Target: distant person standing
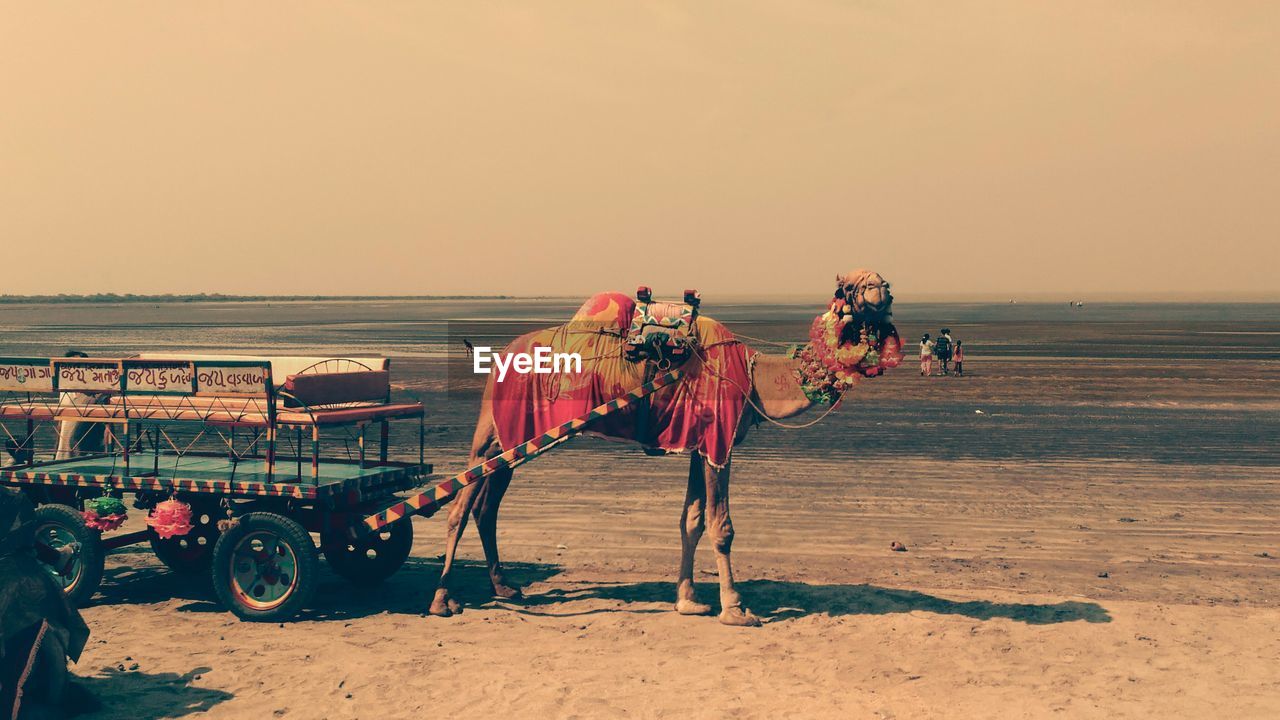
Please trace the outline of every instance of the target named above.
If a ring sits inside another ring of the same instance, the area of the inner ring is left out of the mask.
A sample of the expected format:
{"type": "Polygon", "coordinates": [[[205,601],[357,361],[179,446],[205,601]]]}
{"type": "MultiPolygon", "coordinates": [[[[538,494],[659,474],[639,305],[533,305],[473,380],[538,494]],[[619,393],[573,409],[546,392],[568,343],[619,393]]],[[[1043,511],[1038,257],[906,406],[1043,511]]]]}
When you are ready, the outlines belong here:
{"type": "Polygon", "coordinates": [[[963,364],[964,358],[963,341],[956,341],[953,353],[953,359],[955,376],[959,377],[963,376],[963,364]]]}
{"type": "Polygon", "coordinates": [[[928,376],[932,375],[933,367],[933,360],[935,348],[929,334],[925,333],[922,337],[920,343],[920,352],[921,376],[928,376]]]}
{"type": "Polygon", "coordinates": [[[952,342],[949,329],[943,328],[935,342],[935,354],[939,362],[943,375],[949,375],[949,365],[952,355],[952,342]]]}

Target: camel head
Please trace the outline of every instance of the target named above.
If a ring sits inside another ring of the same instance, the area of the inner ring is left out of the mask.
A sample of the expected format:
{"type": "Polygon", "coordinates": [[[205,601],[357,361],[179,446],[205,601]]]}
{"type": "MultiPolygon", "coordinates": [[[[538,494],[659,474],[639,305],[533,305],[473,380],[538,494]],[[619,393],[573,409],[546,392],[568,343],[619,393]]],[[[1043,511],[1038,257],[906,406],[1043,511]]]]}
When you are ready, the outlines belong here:
{"type": "Polygon", "coordinates": [[[897,335],[891,321],[893,297],[890,291],[890,285],[879,273],[864,269],[858,269],[837,276],[837,285],[831,305],[831,310],[845,317],[840,339],[841,344],[858,344],[869,331],[882,341],[897,335]]]}
{"type": "Polygon", "coordinates": [[[861,377],[878,377],[887,369],[898,366],[902,358],[900,337],[891,321],[893,300],[889,284],[878,272],[860,269],[837,276],[837,286],[825,312],[816,317],[811,325],[809,344],[793,352],[805,395],[814,402],[833,402],[861,377]]]}
{"type": "Polygon", "coordinates": [[[835,299],[844,301],[850,305],[854,320],[883,322],[888,320],[891,316],[893,298],[890,289],[890,285],[879,273],[864,269],[858,269],[836,276],[837,285],[834,295],[835,299]]]}

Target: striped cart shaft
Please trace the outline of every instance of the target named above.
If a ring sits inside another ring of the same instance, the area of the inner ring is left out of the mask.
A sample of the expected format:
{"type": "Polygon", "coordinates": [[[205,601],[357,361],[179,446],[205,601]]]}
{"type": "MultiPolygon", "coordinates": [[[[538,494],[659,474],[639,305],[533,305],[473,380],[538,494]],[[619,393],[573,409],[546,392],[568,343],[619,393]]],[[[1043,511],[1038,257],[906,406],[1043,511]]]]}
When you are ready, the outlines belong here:
{"type": "Polygon", "coordinates": [[[361,531],[374,532],[414,514],[429,516],[453,499],[460,490],[504,468],[514,468],[537,457],[582,432],[589,423],[626,407],[679,380],[682,376],[681,370],[672,370],[628,393],[596,407],[584,414],[560,425],[539,436],[464,471],[422,493],[404,500],[364,519],[361,531]]]}

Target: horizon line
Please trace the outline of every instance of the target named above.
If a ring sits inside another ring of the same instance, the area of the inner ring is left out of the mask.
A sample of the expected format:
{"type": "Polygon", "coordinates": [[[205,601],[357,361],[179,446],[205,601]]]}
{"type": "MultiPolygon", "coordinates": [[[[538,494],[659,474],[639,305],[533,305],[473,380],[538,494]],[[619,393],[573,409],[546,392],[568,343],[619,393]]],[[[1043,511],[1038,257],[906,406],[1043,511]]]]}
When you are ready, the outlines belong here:
{"type": "MultiPolygon", "coordinates": [[[[165,293],[147,294],[125,293],[60,293],[56,294],[0,294],[0,305],[53,304],[165,303],[272,302],[344,301],[348,302],[438,300],[577,300],[587,296],[575,294],[401,294],[373,295],[369,294],[329,295],[286,294],[280,295],[214,293],[165,293]]],[[[896,304],[907,305],[924,303],[1017,304],[1053,305],[1076,302],[1099,304],[1124,303],[1135,304],[1194,303],[1198,302],[1260,304],[1280,303],[1280,295],[1268,295],[1260,293],[1179,294],[1173,293],[1111,293],[1091,299],[1084,295],[1051,294],[1040,291],[1020,297],[1016,295],[923,293],[910,300],[895,298],[896,304]]],[[[804,303],[813,301],[813,297],[798,293],[759,293],[751,294],[729,293],[717,297],[738,302],[748,300],[804,303]]]]}

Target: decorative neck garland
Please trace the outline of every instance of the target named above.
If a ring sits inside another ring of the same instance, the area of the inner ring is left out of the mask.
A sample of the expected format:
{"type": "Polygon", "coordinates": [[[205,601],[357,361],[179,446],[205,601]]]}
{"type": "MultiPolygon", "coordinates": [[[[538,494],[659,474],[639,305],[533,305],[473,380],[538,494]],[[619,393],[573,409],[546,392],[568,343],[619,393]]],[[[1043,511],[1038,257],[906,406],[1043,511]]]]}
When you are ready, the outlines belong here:
{"type": "Polygon", "coordinates": [[[881,327],[873,327],[865,323],[860,327],[858,343],[841,342],[845,329],[853,320],[853,308],[843,299],[837,298],[832,300],[828,310],[814,320],[810,329],[810,342],[805,345],[795,345],[788,351],[788,357],[799,361],[796,370],[802,391],[808,399],[815,403],[833,404],[863,377],[875,378],[889,368],[895,367],[902,361],[901,344],[895,328],[887,322],[881,327]]]}

